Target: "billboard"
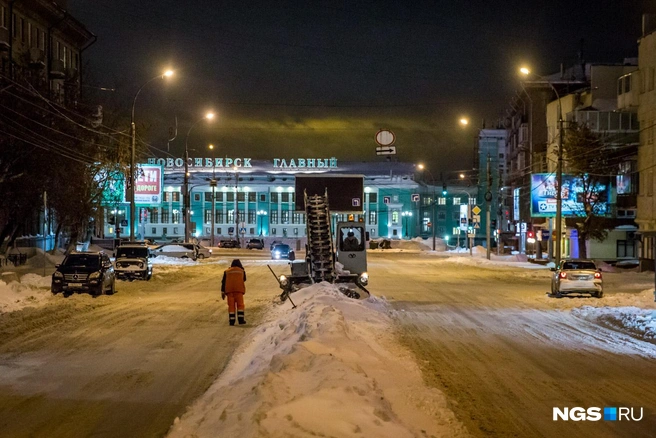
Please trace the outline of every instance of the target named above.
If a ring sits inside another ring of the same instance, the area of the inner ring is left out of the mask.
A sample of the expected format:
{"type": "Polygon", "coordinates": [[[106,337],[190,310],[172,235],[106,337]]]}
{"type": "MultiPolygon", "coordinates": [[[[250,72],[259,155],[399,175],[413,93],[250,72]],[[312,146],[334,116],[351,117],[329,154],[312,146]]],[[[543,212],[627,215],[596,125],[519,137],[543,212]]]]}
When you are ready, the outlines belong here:
{"type": "Polygon", "coordinates": [[[295,175],[295,209],[298,211],[305,211],[304,198],[304,191],[307,191],[307,196],[318,195],[323,196],[326,190],[328,191],[329,208],[331,212],[362,212],[364,201],[364,178],[362,175],[344,176],[305,176],[295,175]]]}
{"type": "Polygon", "coordinates": [[[137,176],[135,188],[135,204],[142,204],[151,205],[155,204],[159,205],[162,200],[162,193],[163,171],[162,166],[149,164],[139,164],[137,171],[137,176]]]}
{"type": "MultiPolygon", "coordinates": [[[[594,197],[593,203],[596,215],[604,215],[609,213],[609,192],[610,186],[608,178],[596,181],[594,190],[585,190],[582,178],[575,176],[562,174],[562,216],[584,216],[584,204],[585,196],[594,197]]],[[[555,217],[557,207],[556,174],[531,174],[531,216],[536,217],[555,217]]]]}

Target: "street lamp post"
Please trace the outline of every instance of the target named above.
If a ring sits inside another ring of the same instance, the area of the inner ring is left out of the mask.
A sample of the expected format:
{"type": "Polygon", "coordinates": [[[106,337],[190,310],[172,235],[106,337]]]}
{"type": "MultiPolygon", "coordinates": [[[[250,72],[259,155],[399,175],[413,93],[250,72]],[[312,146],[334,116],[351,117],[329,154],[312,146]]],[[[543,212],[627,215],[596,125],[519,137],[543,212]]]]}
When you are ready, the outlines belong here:
{"type": "Polygon", "coordinates": [[[263,216],[267,216],[267,211],[265,210],[258,210],[256,214],[260,220],[259,221],[259,235],[262,236],[262,218],[263,216]]]}
{"type": "Polygon", "coordinates": [[[175,73],[171,70],[167,70],[161,75],[155,76],[143,84],[138,90],[134,97],[131,112],[131,143],[130,166],[130,176],[129,180],[130,184],[130,241],[134,243],[134,228],[136,224],[135,217],[135,191],[136,179],[135,164],[136,140],[135,109],[137,98],[144,87],[154,80],[167,77],[170,77],[175,73]]]}
{"type": "Polygon", "coordinates": [[[212,179],[210,183],[212,190],[212,198],[211,207],[212,205],[211,214],[211,242],[210,246],[214,247],[215,243],[215,206],[216,208],[215,199],[215,192],[217,183],[216,179],[215,170],[215,156],[214,145],[210,143],[209,148],[212,152],[212,166],[213,172],[212,179]]]}
{"type": "Polygon", "coordinates": [[[205,119],[211,121],[214,117],[214,113],[209,112],[192,124],[187,133],[185,142],[184,161],[184,179],[183,186],[184,206],[183,210],[184,222],[184,242],[190,242],[190,208],[191,206],[189,188],[189,171],[188,167],[189,163],[188,142],[189,136],[192,130],[196,125],[196,124],[205,119]]]}
{"type": "MultiPolygon", "coordinates": [[[[560,263],[561,257],[562,229],[562,200],[563,144],[563,122],[562,107],[560,95],[557,90],[551,82],[545,78],[539,75],[535,75],[539,78],[547,83],[554,92],[557,98],[558,110],[558,129],[559,131],[557,157],[556,178],[557,189],[556,194],[556,230],[555,261],[557,267],[560,263]]],[[[531,73],[529,69],[524,67],[519,70],[523,75],[527,76],[531,73]]]]}
{"type": "Polygon", "coordinates": [[[432,191],[431,210],[431,221],[432,243],[432,250],[435,251],[436,249],[436,222],[435,211],[436,205],[437,199],[436,201],[435,186],[435,180],[432,174],[425,165],[419,163],[418,167],[420,170],[424,170],[428,172],[431,178],[432,191]]]}
{"type": "Polygon", "coordinates": [[[406,239],[407,238],[409,237],[408,234],[407,218],[412,216],[412,212],[410,211],[404,211],[403,210],[402,215],[404,222],[406,239]]]}

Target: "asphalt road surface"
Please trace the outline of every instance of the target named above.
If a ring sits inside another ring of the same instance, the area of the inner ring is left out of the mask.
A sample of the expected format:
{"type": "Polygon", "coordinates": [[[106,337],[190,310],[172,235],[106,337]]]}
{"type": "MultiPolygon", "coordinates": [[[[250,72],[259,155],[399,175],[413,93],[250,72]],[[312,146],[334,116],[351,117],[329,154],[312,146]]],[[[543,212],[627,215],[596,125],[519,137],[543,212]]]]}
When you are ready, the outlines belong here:
{"type": "MultiPolygon", "coordinates": [[[[568,437],[655,436],[656,363],[645,350],[646,343],[576,318],[557,308],[558,303],[544,295],[549,290],[549,272],[510,268],[471,266],[424,254],[370,253],[370,291],[387,297],[397,315],[399,339],[412,350],[423,371],[426,383],[444,391],[457,415],[474,436],[568,437]],[[553,422],[552,407],[629,406],[645,408],[642,422],[553,422]]],[[[170,425],[221,373],[240,342],[262,318],[280,292],[266,265],[266,252],[224,250],[225,261],[238,254],[248,268],[246,327],[228,327],[226,306],[217,292],[225,264],[216,264],[214,259],[153,278],[150,282],[118,283],[116,295],[94,298],[87,295],[60,296],[42,308],[24,310],[0,316],[0,437],[156,437],[165,435],[170,425]]],[[[606,293],[640,291],[645,285],[624,285],[621,276],[608,274],[606,293]]],[[[285,273],[286,262],[274,262],[274,270],[285,273]]]]}
{"type": "MultiPolygon", "coordinates": [[[[550,272],[474,266],[437,261],[431,256],[390,254],[373,260],[370,266],[372,289],[388,298],[397,311],[400,335],[404,343],[411,348],[423,370],[425,381],[446,393],[457,416],[475,437],[655,437],[656,430],[656,346],[582,320],[558,309],[560,304],[596,304],[594,298],[571,298],[575,303],[548,298],[550,272]],[[578,407],[644,407],[644,416],[641,422],[577,421],[552,421],[553,407],[578,407]]],[[[606,294],[638,292],[650,287],[649,283],[628,284],[622,274],[604,274],[606,294]]]]}

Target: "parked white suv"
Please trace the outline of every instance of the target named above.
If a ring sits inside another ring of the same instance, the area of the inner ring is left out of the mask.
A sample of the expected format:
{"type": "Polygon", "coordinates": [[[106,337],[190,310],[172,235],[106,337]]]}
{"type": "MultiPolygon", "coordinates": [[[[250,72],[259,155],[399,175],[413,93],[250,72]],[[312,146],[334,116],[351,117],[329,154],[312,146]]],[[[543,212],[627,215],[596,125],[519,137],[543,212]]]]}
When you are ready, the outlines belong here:
{"type": "Polygon", "coordinates": [[[152,277],[152,266],[150,262],[151,253],[149,248],[143,244],[123,244],[115,250],[115,260],[114,264],[116,277],[121,280],[129,280],[131,281],[135,279],[148,280],[152,277]]]}

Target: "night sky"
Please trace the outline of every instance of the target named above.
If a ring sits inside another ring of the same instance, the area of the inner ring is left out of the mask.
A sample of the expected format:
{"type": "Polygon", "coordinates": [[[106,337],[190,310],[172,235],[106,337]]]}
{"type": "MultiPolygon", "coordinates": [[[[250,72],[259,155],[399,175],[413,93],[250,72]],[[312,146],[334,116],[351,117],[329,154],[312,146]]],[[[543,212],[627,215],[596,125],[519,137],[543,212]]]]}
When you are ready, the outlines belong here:
{"type": "Polygon", "coordinates": [[[397,160],[428,163],[431,173],[472,168],[472,152],[479,127],[494,128],[519,85],[516,69],[523,63],[543,75],[558,71],[561,63],[577,64],[581,52],[585,61],[619,63],[626,57],[636,57],[642,12],[656,12],[654,1],[587,0],[538,2],[524,0],[494,1],[308,1],[124,0],[68,0],[68,10],[98,36],[98,41],[83,54],[90,63],[89,85],[115,89],[115,92],[92,89],[97,100],[119,102],[128,119],[133,96],[141,84],[170,66],[177,71],[174,79],[150,83],[138,98],[136,114],[143,139],[166,153],[169,128],[178,120],[178,136],[167,153],[181,157],[188,128],[210,108],[219,116],[213,124],[198,123],[189,138],[190,156],[212,156],[206,149],[209,142],[218,146],[217,156],[267,158],[278,157],[336,157],[340,160],[376,160],[374,134],[380,129],[389,129],[396,133],[397,160]],[[470,127],[463,129],[457,122],[462,115],[471,118],[470,127]]]}

